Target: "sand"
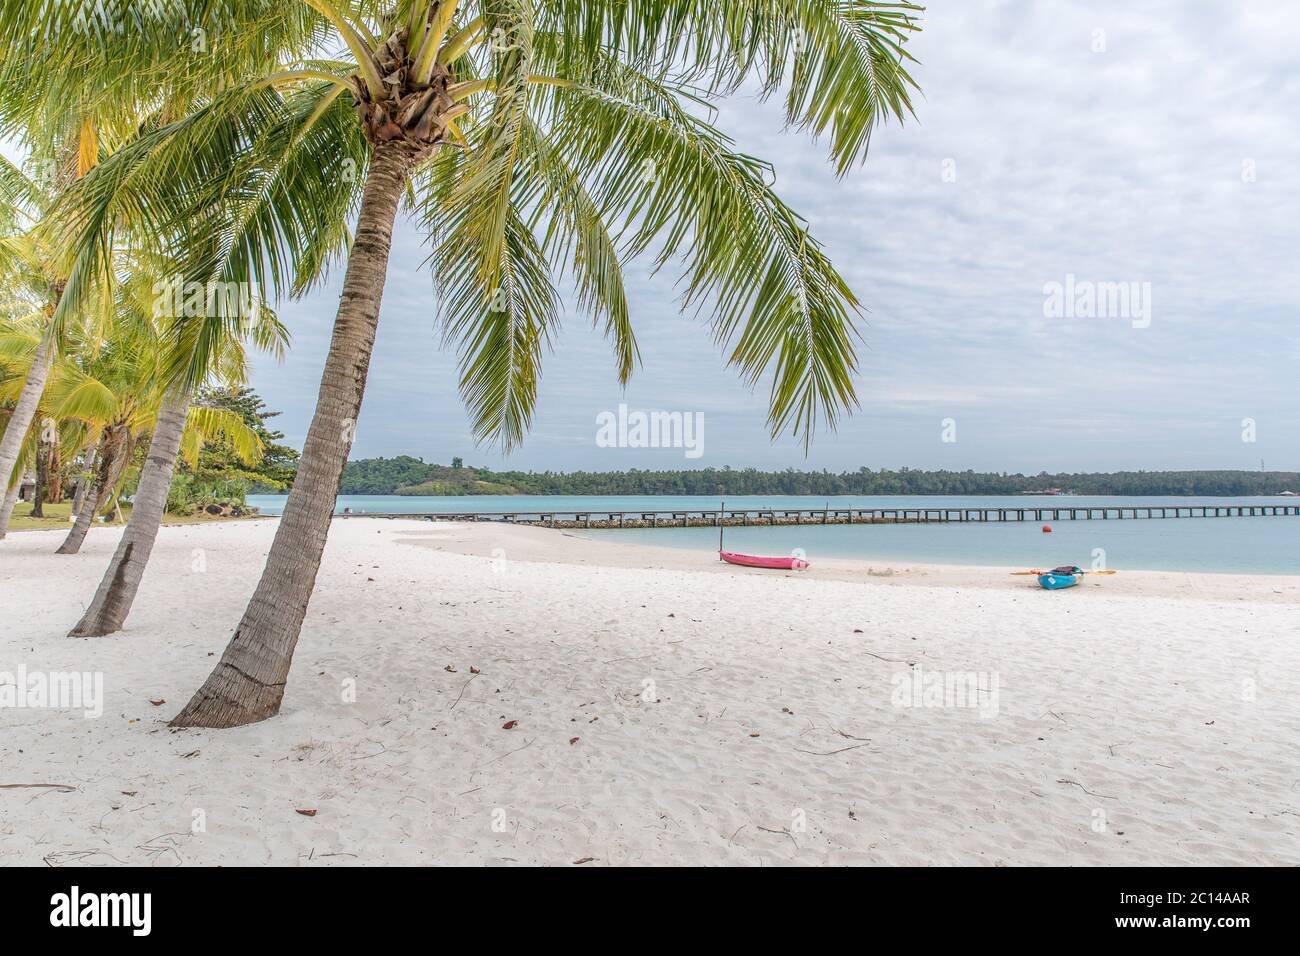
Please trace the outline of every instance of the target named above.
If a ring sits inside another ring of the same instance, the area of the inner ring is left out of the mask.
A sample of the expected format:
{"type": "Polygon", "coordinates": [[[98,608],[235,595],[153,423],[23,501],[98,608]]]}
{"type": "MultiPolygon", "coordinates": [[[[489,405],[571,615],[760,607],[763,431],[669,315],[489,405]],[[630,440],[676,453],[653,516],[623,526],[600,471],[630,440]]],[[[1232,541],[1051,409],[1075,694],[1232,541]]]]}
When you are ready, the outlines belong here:
{"type": "Polygon", "coordinates": [[[542,529],[358,519],[335,522],[279,718],[230,731],[169,730],[166,724],[211,669],[251,593],[275,528],[275,521],[164,527],[127,630],[111,638],[67,639],[121,532],[94,528],[80,556],[53,555],[62,532],[14,533],[0,544],[0,673],[88,672],[103,676],[102,716],[61,708],[0,708],[0,865],[431,864],[587,866],[689,864],[1300,864],[1300,579],[1125,573],[1052,594],[997,570],[818,562],[806,573],[743,571],[695,554],[602,541],[542,529]]]}

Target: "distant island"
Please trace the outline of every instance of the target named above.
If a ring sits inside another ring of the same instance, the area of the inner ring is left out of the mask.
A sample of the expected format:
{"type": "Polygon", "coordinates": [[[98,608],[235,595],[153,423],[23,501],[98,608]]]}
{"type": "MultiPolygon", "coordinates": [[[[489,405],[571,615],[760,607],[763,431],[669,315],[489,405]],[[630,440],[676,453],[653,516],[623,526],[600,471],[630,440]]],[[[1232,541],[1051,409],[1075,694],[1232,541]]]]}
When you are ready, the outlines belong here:
{"type": "Polygon", "coordinates": [[[1061,494],[1137,496],[1258,496],[1300,493],[1300,473],[1220,470],[1182,471],[1132,471],[1109,473],[1031,475],[966,471],[862,468],[848,472],[740,469],[733,468],[659,471],[637,470],[600,472],[500,471],[464,465],[460,458],[447,465],[428,463],[413,456],[349,460],[343,473],[340,495],[734,495],[992,495],[1061,494]]]}

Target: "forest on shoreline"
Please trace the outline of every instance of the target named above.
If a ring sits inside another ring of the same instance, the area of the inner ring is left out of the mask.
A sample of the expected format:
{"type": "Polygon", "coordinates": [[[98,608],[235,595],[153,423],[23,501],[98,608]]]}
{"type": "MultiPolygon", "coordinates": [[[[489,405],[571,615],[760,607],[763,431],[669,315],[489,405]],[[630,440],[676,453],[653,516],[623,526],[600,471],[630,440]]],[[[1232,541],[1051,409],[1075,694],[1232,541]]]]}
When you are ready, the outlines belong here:
{"type": "Polygon", "coordinates": [[[848,472],[741,469],[733,468],[659,471],[639,470],[600,472],[500,471],[464,465],[459,458],[445,466],[409,456],[348,461],[339,494],[354,495],[930,495],[1010,495],[1056,493],[1088,495],[1154,496],[1261,496],[1300,491],[1300,473],[1214,470],[1021,475],[1006,473],[910,469],[860,469],[848,472]]]}

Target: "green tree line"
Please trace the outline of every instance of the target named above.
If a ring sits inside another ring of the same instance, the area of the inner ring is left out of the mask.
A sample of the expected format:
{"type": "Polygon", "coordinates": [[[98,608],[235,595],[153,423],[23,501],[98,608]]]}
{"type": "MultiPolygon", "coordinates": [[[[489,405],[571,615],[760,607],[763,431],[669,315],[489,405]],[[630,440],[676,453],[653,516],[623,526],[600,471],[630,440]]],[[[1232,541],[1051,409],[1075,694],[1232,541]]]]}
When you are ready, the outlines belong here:
{"type": "Polygon", "coordinates": [[[955,495],[1015,495],[1059,491],[1083,495],[1168,496],[1248,496],[1300,492],[1300,474],[1292,472],[1216,471],[1133,471],[1106,473],[1019,474],[967,471],[862,468],[842,472],[733,468],[662,471],[637,470],[601,472],[500,471],[460,465],[458,459],[450,466],[427,463],[413,456],[349,460],[343,475],[340,494],[463,495],[496,494],[579,495],[955,495]]]}

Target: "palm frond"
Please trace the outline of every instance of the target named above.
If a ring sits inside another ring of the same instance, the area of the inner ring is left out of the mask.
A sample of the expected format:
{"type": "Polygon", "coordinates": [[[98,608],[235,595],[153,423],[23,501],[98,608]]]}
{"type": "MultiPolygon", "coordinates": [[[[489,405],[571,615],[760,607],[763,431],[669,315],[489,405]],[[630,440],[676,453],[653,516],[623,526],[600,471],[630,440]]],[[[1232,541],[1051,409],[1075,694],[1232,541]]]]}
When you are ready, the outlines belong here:
{"type": "Polygon", "coordinates": [[[734,91],[753,76],[766,97],[786,86],[785,108],[789,124],[816,134],[831,131],[830,152],[841,174],[865,157],[872,129],[891,116],[900,120],[912,110],[911,93],[917,86],[905,66],[914,59],[906,48],[907,39],[919,29],[918,18],[924,8],[914,3],[867,0],[669,0],[630,4],[622,0],[553,0],[538,7],[537,30],[563,39],[552,60],[558,75],[580,82],[590,81],[589,67],[600,57],[611,57],[653,77],[673,75],[681,82],[698,83],[710,97],[734,91]]]}
{"type": "Polygon", "coordinates": [[[29,146],[34,154],[53,157],[87,117],[93,117],[110,148],[133,136],[142,116],[163,109],[170,120],[183,115],[221,89],[236,86],[245,78],[261,76],[283,58],[306,56],[330,39],[327,20],[304,3],[271,3],[259,0],[0,0],[0,48],[22,51],[22,55],[6,56],[0,66],[0,132],[29,146]]]}
{"type": "Polygon", "coordinates": [[[708,306],[716,339],[729,349],[729,359],[751,385],[772,372],[768,423],[774,437],[788,430],[809,443],[819,423],[833,428],[840,412],[857,406],[851,377],[856,366],[852,320],[858,309],[858,301],[803,225],[768,185],[769,166],[735,151],[721,133],[667,101],[658,106],[635,102],[590,87],[577,86],[555,91],[561,104],[554,137],[571,145],[567,159],[594,183],[592,195],[605,217],[627,222],[622,240],[629,255],[654,247],[659,265],[682,255],[687,279],[683,305],[708,306]]]}
{"type": "Polygon", "coordinates": [[[347,108],[328,84],[315,84],[284,97],[270,88],[232,90],[181,120],[149,130],[105,160],[61,196],[48,228],[65,252],[67,284],[53,322],[58,329],[83,306],[92,289],[109,287],[114,280],[109,253],[120,230],[129,227],[133,241],[152,244],[152,254],[175,259],[174,275],[184,281],[242,283],[260,297],[305,291],[346,248],[346,218],[358,195],[367,151],[347,108]]]}
{"type": "Polygon", "coordinates": [[[30,364],[41,337],[41,330],[28,321],[0,322],[0,363],[16,368],[25,368],[30,364]]]}
{"type": "Polygon", "coordinates": [[[597,206],[578,174],[565,159],[565,151],[530,119],[524,126],[525,144],[520,174],[542,184],[534,199],[536,210],[529,228],[545,223],[547,230],[542,249],[550,261],[570,268],[577,286],[579,307],[590,313],[593,321],[604,324],[606,338],[613,344],[620,384],[626,384],[640,355],[624,289],[622,269],[616,245],[597,206]]]}
{"type": "Polygon", "coordinates": [[[515,181],[515,168],[529,92],[527,82],[532,52],[532,9],[528,0],[483,0],[485,28],[501,38],[504,48],[494,58],[493,83],[496,91],[490,113],[478,128],[479,138],[469,160],[460,166],[458,179],[449,201],[457,230],[465,243],[479,253],[480,284],[487,289],[500,286],[508,222],[512,206],[511,191],[515,181]]]}
{"type": "Polygon", "coordinates": [[[41,187],[19,168],[4,157],[0,155],[0,228],[6,232],[33,223],[35,217],[45,203],[45,194],[41,187]]]}
{"type": "Polygon", "coordinates": [[[190,408],[182,438],[181,455],[192,468],[196,467],[203,444],[221,442],[229,446],[236,456],[246,465],[255,465],[261,461],[265,450],[264,445],[257,432],[249,428],[242,415],[231,409],[195,404],[190,408]]]}
{"type": "Polygon", "coordinates": [[[112,389],[102,381],[80,372],[67,371],[58,382],[52,383],[48,390],[47,400],[51,415],[57,419],[75,419],[88,423],[108,423],[118,417],[122,410],[122,403],[112,389]]]}
{"type": "Polygon", "coordinates": [[[892,117],[900,122],[913,111],[911,94],[917,85],[905,66],[914,60],[904,44],[919,27],[915,18],[922,8],[908,3],[865,3],[840,0],[800,0],[791,19],[774,25],[763,47],[768,66],[763,80],[766,94],[779,90],[787,78],[785,64],[792,61],[784,104],[790,125],[817,135],[830,131],[830,149],[840,175],[865,158],[874,128],[892,117]]]}
{"type": "Polygon", "coordinates": [[[482,246],[453,230],[431,255],[440,301],[440,318],[446,339],[459,347],[460,391],[471,415],[474,433],[480,441],[498,441],[507,451],[521,443],[531,421],[536,399],[543,346],[549,346],[558,320],[558,297],[551,282],[546,259],[538,243],[513,205],[507,207],[503,239],[496,247],[496,263],[485,271],[482,246]]]}

